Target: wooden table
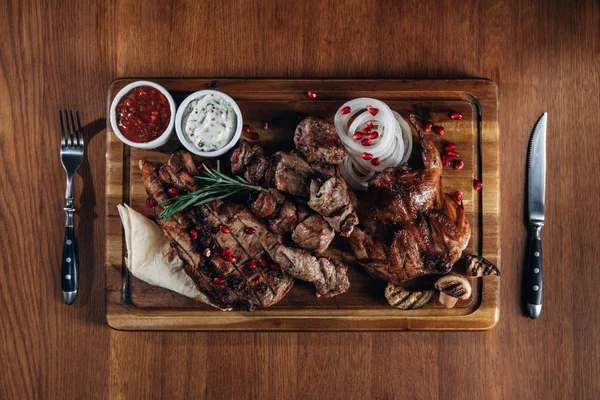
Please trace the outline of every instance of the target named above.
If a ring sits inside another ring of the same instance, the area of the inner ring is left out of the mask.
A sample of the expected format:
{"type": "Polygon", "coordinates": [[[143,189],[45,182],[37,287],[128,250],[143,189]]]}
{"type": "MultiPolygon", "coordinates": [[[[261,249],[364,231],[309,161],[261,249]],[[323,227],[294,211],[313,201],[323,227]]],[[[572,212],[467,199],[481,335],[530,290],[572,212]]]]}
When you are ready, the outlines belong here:
{"type": "Polygon", "coordinates": [[[6,1],[0,5],[0,132],[2,200],[0,208],[2,255],[0,282],[0,398],[321,398],[478,398],[597,398],[600,394],[600,297],[598,293],[600,258],[599,156],[600,152],[600,10],[597,1],[442,1],[432,4],[421,1],[270,1],[221,3],[196,1],[6,1]],[[106,88],[114,78],[123,76],[444,78],[485,77],[493,79],[500,87],[502,298],[500,324],[485,333],[140,333],[112,331],[105,322],[104,275],[104,191],[106,88]],[[523,316],[520,298],[526,235],[524,220],[525,157],[530,129],[541,112],[549,111],[547,224],[543,232],[545,264],[545,303],[541,318],[534,322],[523,316]],[[84,205],[77,214],[81,270],[80,296],[72,307],[62,304],[58,264],[62,250],[64,173],[59,162],[58,112],[60,107],[78,107],[86,124],[87,158],[76,180],[78,204],[84,205]]]}

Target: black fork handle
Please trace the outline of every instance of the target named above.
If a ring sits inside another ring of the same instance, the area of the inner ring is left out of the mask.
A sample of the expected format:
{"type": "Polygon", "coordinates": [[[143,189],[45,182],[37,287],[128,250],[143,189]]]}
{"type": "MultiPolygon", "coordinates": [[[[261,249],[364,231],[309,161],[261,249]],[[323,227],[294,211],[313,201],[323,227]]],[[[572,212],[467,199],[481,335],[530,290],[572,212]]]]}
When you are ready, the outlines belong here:
{"type": "Polygon", "coordinates": [[[73,214],[76,209],[67,207],[65,210],[67,217],[62,259],[61,282],[63,297],[66,304],[70,305],[74,302],[78,292],[78,268],[77,251],[73,223],[73,214]]]}

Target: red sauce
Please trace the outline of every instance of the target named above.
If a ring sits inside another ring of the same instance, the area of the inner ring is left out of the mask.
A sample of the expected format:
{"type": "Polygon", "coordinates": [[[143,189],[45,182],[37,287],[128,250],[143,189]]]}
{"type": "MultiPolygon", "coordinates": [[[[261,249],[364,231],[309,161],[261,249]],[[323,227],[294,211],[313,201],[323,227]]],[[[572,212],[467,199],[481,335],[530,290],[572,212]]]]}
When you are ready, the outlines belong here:
{"type": "Polygon", "coordinates": [[[137,143],[146,143],[155,140],[165,132],[169,124],[171,116],[171,110],[168,100],[165,95],[155,88],[148,86],[141,86],[133,89],[126,94],[119,102],[116,108],[117,123],[121,132],[127,139],[137,143]]]}

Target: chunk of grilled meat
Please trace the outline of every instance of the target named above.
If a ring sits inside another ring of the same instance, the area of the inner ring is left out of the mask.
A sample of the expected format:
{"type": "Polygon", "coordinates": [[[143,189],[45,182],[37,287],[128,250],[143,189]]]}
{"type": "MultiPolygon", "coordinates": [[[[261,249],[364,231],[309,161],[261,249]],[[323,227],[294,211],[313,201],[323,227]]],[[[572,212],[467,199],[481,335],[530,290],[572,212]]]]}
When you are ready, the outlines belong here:
{"type": "MultiPolygon", "coordinates": [[[[308,205],[325,219],[335,231],[347,237],[351,234],[353,227],[359,222],[355,210],[355,196],[348,188],[344,179],[337,175],[337,166],[318,165],[319,171],[315,170],[303,159],[296,154],[281,152],[277,152],[269,161],[260,148],[243,142],[234,151],[231,157],[232,171],[237,174],[241,174],[254,184],[269,188],[274,188],[285,193],[302,198],[309,198],[308,205]],[[251,172],[258,169],[256,165],[268,164],[264,176],[259,176],[251,172]]],[[[264,214],[278,202],[274,194],[271,199],[265,198],[265,194],[252,209],[264,214]],[[265,206],[265,211],[260,210],[265,206]]]]}
{"type": "Polygon", "coordinates": [[[318,254],[325,252],[336,234],[324,218],[318,214],[312,214],[297,225],[292,233],[292,241],[301,248],[312,251],[318,254]]]}
{"type": "MultiPolygon", "coordinates": [[[[253,215],[246,207],[225,201],[216,200],[203,206],[188,209],[167,220],[156,218],[185,264],[184,269],[192,278],[200,290],[208,296],[218,307],[251,310],[259,306],[266,307],[276,303],[288,292],[294,282],[288,271],[315,280],[318,285],[318,295],[329,296],[340,293],[339,288],[344,287],[345,271],[333,280],[326,280],[323,276],[300,274],[303,269],[315,270],[323,261],[308,254],[299,256],[291,264],[288,260],[279,268],[276,264],[263,262],[270,259],[277,261],[288,247],[284,245],[282,236],[269,231],[262,221],[253,215]],[[223,224],[229,228],[229,232],[223,232],[220,228],[223,224]],[[249,227],[254,228],[254,234],[247,233],[249,227]]],[[[140,161],[143,182],[147,192],[156,202],[155,212],[158,216],[163,209],[159,202],[169,198],[168,188],[177,187],[181,193],[198,190],[194,177],[198,172],[189,153],[176,153],[160,168],[148,162],[140,161]]],[[[293,253],[299,250],[289,249],[293,253]]]]}
{"type": "Polygon", "coordinates": [[[349,237],[358,221],[354,206],[356,199],[353,192],[349,190],[346,182],[343,178],[331,177],[325,181],[317,179],[311,180],[310,191],[310,199],[307,204],[312,209],[325,218],[325,219],[336,232],[340,232],[342,236],[349,237]]]}
{"type": "Polygon", "coordinates": [[[335,165],[340,163],[345,159],[347,152],[344,148],[334,126],[325,120],[309,117],[301,121],[297,127],[295,132],[294,139],[295,147],[305,160],[314,165],[314,163],[323,164],[331,164],[335,165]]]}
{"type": "Polygon", "coordinates": [[[369,183],[369,202],[360,207],[360,219],[364,229],[354,229],[350,238],[350,245],[360,263],[373,275],[393,283],[398,283],[427,274],[445,274],[450,270],[468,244],[471,232],[462,203],[457,202],[453,197],[443,192],[442,181],[442,166],[440,156],[432,141],[417,125],[415,118],[411,116],[410,121],[418,132],[421,139],[423,168],[412,171],[405,167],[387,168],[369,183]]]}
{"type": "Polygon", "coordinates": [[[276,189],[271,188],[267,191],[260,193],[256,199],[250,205],[251,210],[255,213],[255,215],[268,221],[270,230],[275,233],[279,233],[283,234],[292,232],[298,224],[297,206],[282,193],[276,189]]]}

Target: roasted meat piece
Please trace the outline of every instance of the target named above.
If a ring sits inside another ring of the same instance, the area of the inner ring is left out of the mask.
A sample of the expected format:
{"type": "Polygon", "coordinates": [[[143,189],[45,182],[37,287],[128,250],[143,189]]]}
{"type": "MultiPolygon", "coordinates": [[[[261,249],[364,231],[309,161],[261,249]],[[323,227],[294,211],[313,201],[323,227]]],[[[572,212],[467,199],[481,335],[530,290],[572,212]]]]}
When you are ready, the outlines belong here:
{"type": "Polygon", "coordinates": [[[358,218],[356,214],[354,204],[356,200],[352,191],[348,189],[347,182],[342,178],[332,177],[324,181],[319,179],[315,179],[311,181],[310,190],[310,199],[307,204],[312,209],[325,218],[325,219],[336,232],[340,232],[342,236],[349,237],[354,227],[358,222],[358,218]]]}
{"type": "Polygon", "coordinates": [[[297,127],[295,132],[294,139],[295,147],[305,160],[313,165],[313,163],[324,164],[339,164],[344,160],[347,154],[337,134],[334,126],[325,120],[309,117],[301,121],[297,127]]]}
{"type": "Polygon", "coordinates": [[[423,168],[416,170],[411,170],[405,167],[387,168],[369,183],[369,201],[360,207],[360,219],[363,229],[355,228],[350,238],[350,245],[355,255],[362,265],[373,275],[395,284],[426,274],[445,274],[450,270],[468,244],[471,232],[462,203],[442,191],[442,166],[439,153],[430,138],[421,130],[413,116],[409,119],[421,137],[423,168]]]}
{"type": "Polygon", "coordinates": [[[317,214],[312,214],[296,226],[292,234],[292,241],[301,248],[312,251],[318,254],[322,253],[326,250],[336,234],[323,217],[317,214]]]}

